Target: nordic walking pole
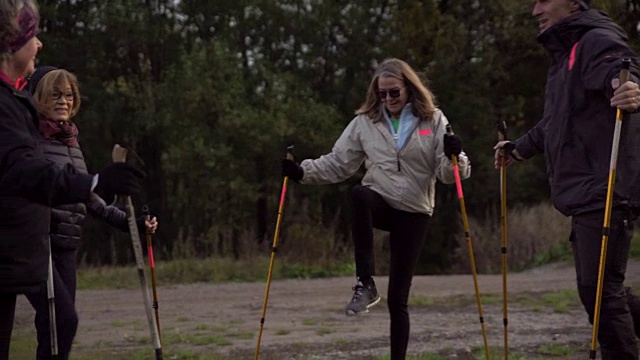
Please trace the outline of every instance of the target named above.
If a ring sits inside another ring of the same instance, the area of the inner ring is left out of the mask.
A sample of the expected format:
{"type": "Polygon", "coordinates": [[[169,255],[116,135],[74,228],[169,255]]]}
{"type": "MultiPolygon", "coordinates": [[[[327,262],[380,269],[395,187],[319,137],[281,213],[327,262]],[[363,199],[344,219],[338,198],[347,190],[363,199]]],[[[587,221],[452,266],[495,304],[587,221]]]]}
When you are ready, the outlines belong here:
{"type": "MultiPolygon", "coordinates": [[[[589,355],[589,359],[596,359],[597,343],[603,287],[608,238],[613,200],[613,192],[615,183],[617,162],[622,123],[623,117],[623,112],[619,109],[617,109],[611,154],[607,193],[601,247],[598,275],[598,280],[592,333],[591,346],[589,355]]],[[[620,81],[620,85],[628,81],[629,75],[630,59],[626,58],[622,60],[622,69],[619,76],[620,81]]]]}
{"type": "Polygon", "coordinates": [[[58,360],[58,352],[57,329],[56,315],[55,304],[55,298],[53,278],[53,268],[51,250],[51,242],[49,237],[49,255],[47,287],[49,314],[50,333],[50,337],[52,360],[58,360]]]}
{"type": "MultiPolygon", "coordinates": [[[[127,216],[132,243],[142,290],[144,303],[148,320],[151,335],[155,351],[156,360],[162,360],[162,352],[158,329],[155,319],[152,313],[148,286],[144,270],[144,259],[142,255],[142,249],[138,230],[136,222],[133,204],[130,196],[124,196],[125,208],[127,216]]],[[[116,144],[113,148],[112,155],[113,162],[125,162],[127,155],[127,149],[116,144]]]]}
{"type": "MultiPolygon", "coordinates": [[[[453,164],[454,173],[457,191],[458,195],[465,234],[468,251],[469,253],[470,263],[473,279],[477,305],[479,314],[479,321],[481,325],[483,339],[485,348],[486,360],[490,360],[490,349],[488,344],[484,321],[482,306],[477,278],[475,258],[470,234],[469,225],[464,198],[461,180],[459,172],[457,155],[452,155],[451,160],[453,164]]],[[[446,127],[447,135],[454,135],[450,124],[449,123],[446,127]]]]}
{"type": "MultiPolygon", "coordinates": [[[[507,208],[506,185],[506,153],[501,157],[500,176],[501,206],[501,243],[502,265],[503,299],[504,350],[504,359],[509,360],[508,337],[508,304],[507,281],[508,264],[507,261],[507,208]]],[[[507,140],[507,129],[506,122],[502,121],[497,124],[498,130],[498,137],[499,141],[507,140]]]]}
{"type": "MultiPolygon", "coordinates": [[[[161,334],[159,316],[159,312],[157,292],[156,286],[155,275],[155,266],[153,250],[152,241],[152,235],[150,230],[146,228],[146,237],[148,253],[151,278],[152,286],[153,302],[152,306],[154,309],[158,335],[161,339],[161,334]]],[[[144,217],[145,221],[150,221],[150,211],[148,206],[144,205],[142,209],[142,213],[144,217]]]]}
{"type": "MultiPolygon", "coordinates": [[[[271,280],[274,262],[277,250],[277,246],[285,199],[288,181],[288,177],[284,176],[281,193],[276,225],[275,230],[269,267],[267,281],[264,298],[260,322],[259,331],[255,354],[255,360],[259,358],[260,345],[266,313],[271,280]]],[[[293,152],[294,146],[292,145],[287,147],[286,154],[287,159],[294,160],[293,152]]]]}

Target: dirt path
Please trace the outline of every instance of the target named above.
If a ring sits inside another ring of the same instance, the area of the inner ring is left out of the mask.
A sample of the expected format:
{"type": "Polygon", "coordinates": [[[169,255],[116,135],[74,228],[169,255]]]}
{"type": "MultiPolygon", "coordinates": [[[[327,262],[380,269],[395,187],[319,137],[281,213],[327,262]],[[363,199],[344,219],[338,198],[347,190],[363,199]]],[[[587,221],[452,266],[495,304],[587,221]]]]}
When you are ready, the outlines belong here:
{"type": "MultiPolygon", "coordinates": [[[[350,298],[353,278],[273,281],[271,286],[268,309],[261,344],[262,359],[376,359],[388,352],[388,314],[384,301],[364,317],[346,317],[342,311],[350,298]]],[[[165,354],[220,354],[235,359],[252,359],[255,349],[266,283],[228,283],[224,284],[196,284],[159,287],[158,291],[165,354]]],[[[413,279],[412,298],[419,304],[435,301],[436,305],[411,307],[412,334],[409,346],[410,354],[423,354],[429,352],[451,352],[451,358],[461,359],[460,355],[483,345],[475,301],[459,306],[437,305],[439,299],[460,296],[473,299],[474,293],[471,275],[447,276],[420,276],[413,279]]],[[[126,358],[124,354],[135,349],[152,349],[140,289],[133,290],[79,291],[77,300],[80,323],[74,352],[80,354],[96,351],[111,353],[110,358],[126,358]]],[[[509,344],[512,351],[536,349],[543,345],[567,345],[588,347],[591,331],[585,315],[580,308],[574,308],[565,313],[555,313],[547,309],[538,310],[516,305],[509,307],[509,344]]],[[[573,267],[555,264],[521,273],[509,274],[508,286],[510,298],[519,293],[544,292],[576,288],[573,267]]],[[[485,322],[490,344],[498,347],[503,343],[502,306],[502,275],[480,275],[479,286],[482,294],[498,294],[499,301],[484,304],[485,322]]],[[[16,331],[30,331],[34,312],[25,299],[20,298],[16,315],[16,331]]],[[[630,261],[628,272],[629,285],[640,286],[640,261],[630,261]]],[[[375,280],[384,299],[387,287],[387,277],[379,277],[375,280]]]]}

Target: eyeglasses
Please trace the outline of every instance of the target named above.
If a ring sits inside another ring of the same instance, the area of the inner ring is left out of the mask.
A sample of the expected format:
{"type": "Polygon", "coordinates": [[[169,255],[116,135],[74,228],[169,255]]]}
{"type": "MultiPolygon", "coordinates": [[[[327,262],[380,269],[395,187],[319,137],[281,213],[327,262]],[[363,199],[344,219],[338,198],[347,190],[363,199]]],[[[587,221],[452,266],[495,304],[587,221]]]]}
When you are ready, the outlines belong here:
{"type": "Polygon", "coordinates": [[[380,100],[385,100],[387,97],[387,93],[390,98],[394,99],[400,97],[401,92],[401,88],[397,88],[395,89],[385,90],[381,90],[377,92],[378,96],[380,100]]]}
{"type": "Polygon", "coordinates": [[[75,93],[71,91],[63,93],[59,91],[54,91],[51,96],[52,96],[52,99],[56,101],[63,97],[68,101],[72,101],[75,100],[75,93]]]}

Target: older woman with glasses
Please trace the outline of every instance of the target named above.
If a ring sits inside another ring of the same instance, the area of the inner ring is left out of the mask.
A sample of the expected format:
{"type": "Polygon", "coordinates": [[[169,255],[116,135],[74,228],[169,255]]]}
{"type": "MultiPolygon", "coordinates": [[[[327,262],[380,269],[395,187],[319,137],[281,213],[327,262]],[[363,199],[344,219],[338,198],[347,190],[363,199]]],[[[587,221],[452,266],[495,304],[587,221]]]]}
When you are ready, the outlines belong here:
{"type": "Polygon", "coordinates": [[[408,300],[411,283],[422,245],[426,237],[427,224],[433,212],[436,178],[445,183],[455,183],[452,155],[458,156],[461,179],[470,177],[470,161],[462,151],[462,141],[457,135],[446,135],[447,118],[435,105],[434,95],[420,80],[415,71],[404,61],[391,58],[383,61],[378,67],[371,81],[363,104],[356,112],[356,116],[343,132],[330,153],[315,159],[306,159],[300,164],[285,158],[282,163],[282,174],[304,184],[328,184],[341,182],[352,176],[364,162],[366,169],[361,186],[354,187],[352,195],[353,204],[352,235],[355,249],[356,279],[353,296],[346,308],[346,315],[362,315],[381,300],[373,279],[375,271],[373,228],[389,231],[390,267],[387,300],[391,320],[390,325],[391,360],[405,359],[409,336],[408,300]]]}
{"type": "MultiPolygon", "coordinates": [[[[68,359],[78,322],[75,304],[77,269],[76,253],[80,244],[83,224],[87,212],[96,217],[125,232],[129,231],[126,213],[116,207],[107,205],[102,201],[92,200],[88,202],[62,205],[51,209],[50,240],[53,265],[53,279],[55,294],[56,325],[59,348],[58,359],[68,359]]],[[[46,158],[61,166],[69,164],[80,173],[87,173],[87,168],[78,140],[78,129],[72,120],[78,112],[82,101],[76,76],[68,71],[49,66],[37,68],[28,81],[28,90],[32,94],[39,116],[39,128],[42,138],[40,142],[46,158]]],[[[27,294],[28,299],[36,311],[35,322],[38,340],[37,359],[49,359],[51,356],[48,299],[47,292],[44,288],[37,292],[27,294]]],[[[138,221],[140,227],[146,226],[151,232],[155,232],[158,224],[155,217],[145,222],[141,216],[138,221]]]]}

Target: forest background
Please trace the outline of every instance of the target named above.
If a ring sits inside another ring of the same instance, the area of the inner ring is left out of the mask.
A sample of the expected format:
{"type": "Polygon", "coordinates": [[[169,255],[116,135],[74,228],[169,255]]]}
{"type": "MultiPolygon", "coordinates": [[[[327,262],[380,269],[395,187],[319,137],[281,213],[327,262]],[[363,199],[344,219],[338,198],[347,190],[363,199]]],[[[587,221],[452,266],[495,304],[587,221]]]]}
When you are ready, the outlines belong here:
{"type": "MultiPolygon", "coordinates": [[[[76,121],[80,129],[80,141],[90,170],[96,171],[110,162],[112,144],[124,143],[132,147],[145,164],[144,191],[133,200],[138,210],[146,203],[161,222],[154,240],[155,256],[161,260],[201,259],[263,265],[271,249],[281,190],[280,162],[287,146],[293,144],[298,161],[327,153],[362,102],[375,65],[387,57],[401,58],[414,67],[437,96],[438,103],[462,139],[472,162],[472,177],[463,183],[479,271],[494,272],[500,269],[500,227],[499,172],[493,169],[493,146],[497,139],[496,122],[505,120],[512,138],[522,135],[541,118],[548,56],[536,39],[538,26],[531,14],[533,0],[373,0],[369,1],[275,0],[41,0],[43,47],[38,64],[60,66],[79,75],[83,106],[76,121]]],[[[353,271],[350,231],[350,190],[362,177],[362,171],[345,183],[325,186],[303,186],[290,182],[279,243],[279,261],[295,276],[322,276],[353,271]]],[[[542,156],[509,168],[508,181],[510,260],[516,269],[568,255],[568,221],[548,205],[549,194],[542,156]]],[[[455,186],[438,184],[436,207],[417,273],[429,274],[466,272],[468,260],[455,186]]],[[[83,266],[124,265],[134,262],[129,237],[98,221],[89,220],[78,255],[83,266]]],[[[640,0],[592,0],[592,6],[606,11],[628,32],[633,49],[639,50],[640,0]]],[[[377,233],[379,273],[386,272],[385,233],[377,233]]]]}

